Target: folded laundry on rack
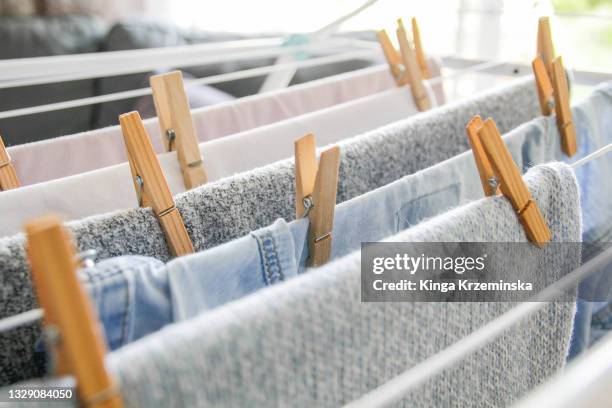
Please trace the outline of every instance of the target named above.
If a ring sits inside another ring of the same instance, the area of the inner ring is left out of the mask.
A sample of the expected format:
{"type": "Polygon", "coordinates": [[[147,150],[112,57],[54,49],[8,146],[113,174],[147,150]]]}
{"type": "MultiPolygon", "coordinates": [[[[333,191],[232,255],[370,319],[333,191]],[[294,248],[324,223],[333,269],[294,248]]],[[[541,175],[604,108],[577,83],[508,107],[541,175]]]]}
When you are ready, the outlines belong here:
{"type": "MultiPolygon", "coordinates": [[[[294,140],[308,133],[316,133],[319,145],[327,145],[403,119],[418,113],[408,87],[391,89],[377,94],[354,100],[325,109],[295,117],[247,131],[199,144],[209,182],[291,157],[294,150],[294,140]]],[[[132,208],[138,203],[128,162],[109,167],[50,181],[5,191],[0,196],[0,213],[6,214],[6,220],[0,226],[0,236],[12,235],[20,231],[26,220],[52,212],[61,214],[66,221],[114,211],[132,208]]],[[[177,194],[186,191],[185,185],[176,152],[159,154],[160,164],[172,193],[177,194]]]]}
{"type": "MultiPolygon", "coordinates": [[[[339,406],[345,404],[461,338],[517,304],[506,302],[387,302],[366,304],[361,302],[360,253],[354,253],[319,269],[207,313],[189,321],[173,325],[108,355],[108,367],[121,383],[122,395],[127,406],[190,406],[200,404],[215,406],[339,406]],[[156,392],[165,388],[173,392],[156,392]]],[[[493,406],[506,406],[559,370],[563,365],[571,331],[575,302],[558,301],[551,303],[456,368],[438,376],[405,400],[409,406],[471,406],[485,400],[493,406]]],[[[390,238],[389,241],[428,242],[459,241],[496,242],[526,242],[524,231],[510,204],[502,197],[491,197],[458,208],[390,238]]],[[[528,172],[525,179],[550,228],[554,242],[577,242],[581,233],[578,187],[573,171],[563,163],[536,167],[528,172]]],[[[528,273],[536,281],[545,277],[559,279],[580,265],[580,251],[578,245],[533,248],[518,265],[508,259],[500,260],[490,271],[500,277],[511,277],[515,272],[528,273]]]]}
{"type": "MultiPolygon", "coordinates": [[[[172,321],[183,320],[254,292],[266,286],[284,281],[304,271],[308,255],[307,238],[308,220],[302,219],[288,223],[280,219],[269,226],[252,232],[246,236],[208,250],[175,259],[165,265],[155,258],[126,256],[103,261],[95,267],[86,270],[86,284],[90,287],[111,348],[116,348],[157,330],[172,321]]],[[[438,164],[342,203],[336,207],[333,233],[332,260],[358,249],[361,243],[378,241],[460,204],[481,197],[482,192],[471,152],[465,152],[438,164]]],[[[517,128],[504,136],[505,143],[519,168],[527,168],[533,163],[544,163],[561,159],[561,145],[554,118],[540,117],[517,128]]],[[[606,85],[594,91],[589,98],[574,108],[576,123],[581,130],[579,156],[589,148],[610,143],[612,138],[603,134],[606,122],[595,118],[607,117],[608,110],[612,110],[612,99],[606,102],[612,88],[606,85]]],[[[580,185],[583,223],[583,242],[588,240],[589,232],[586,223],[595,227],[606,226],[605,211],[596,215],[585,211],[606,199],[608,189],[602,188],[594,189],[593,178],[582,180],[580,185]]],[[[604,160],[592,163],[592,174],[606,174],[610,165],[604,160]]],[[[577,177],[585,174],[578,167],[577,177]]]]}
{"type": "MultiPolygon", "coordinates": [[[[119,381],[126,407],[149,406],[309,406],[340,406],[357,398],[452,344],[516,306],[515,302],[361,302],[361,255],[356,252],[292,280],[263,290],[187,321],[175,324],[107,355],[107,366],[119,381]]],[[[403,403],[413,406],[471,406],[486,400],[491,406],[507,406],[543,382],[562,367],[569,342],[575,302],[565,300],[551,302],[456,367],[441,373],[404,398],[403,403]]],[[[392,242],[527,242],[524,230],[510,204],[503,196],[486,198],[455,209],[386,239],[392,242]]],[[[549,226],[553,242],[569,243],[579,241],[581,232],[579,193],[573,170],[566,165],[557,163],[535,167],[526,174],[525,180],[549,226]]],[[[531,246],[520,263],[500,257],[487,271],[499,278],[529,275],[534,281],[559,280],[580,265],[580,246],[551,245],[542,249],[531,246]]],[[[66,385],[33,381],[29,385],[66,385]]]]}
{"type": "MultiPolygon", "coordinates": [[[[169,323],[187,319],[273,284],[280,283],[305,271],[308,254],[307,242],[308,219],[301,219],[288,223],[280,218],[269,226],[254,231],[243,237],[207,250],[174,259],[165,265],[155,258],[138,256],[126,256],[104,260],[94,267],[83,270],[84,280],[96,305],[111,349],[117,348],[157,330],[169,323]]],[[[376,242],[459,205],[482,197],[482,190],[471,150],[467,151],[440,163],[339,204],[335,210],[331,259],[336,259],[360,248],[361,242],[376,242]]],[[[540,117],[520,126],[503,137],[518,167],[526,169],[533,163],[545,163],[562,158],[560,141],[553,118],[540,117]]]]}
{"type": "MultiPolygon", "coordinates": [[[[468,150],[465,125],[475,112],[495,119],[501,132],[506,132],[538,115],[539,109],[533,78],[526,78],[462,102],[435,109],[338,144],[342,150],[337,200],[342,202],[468,150]]],[[[176,203],[196,250],[206,249],[239,237],[270,224],[279,217],[288,220],[294,219],[294,168],[292,159],[200,187],[176,197],[176,203]]],[[[129,254],[152,256],[166,262],[171,256],[158,222],[150,209],[139,208],[90,218],[67,224],[79,249],[97,249],[100,259],[129,254]]],[[[0,266],[3,291],[0,301],[1,318],[32,309],[35,303],[25,255],[23,235],[0,240],[0,266]]],[[[40,336],[39,327],[28,326],[0,335],[0,383],[12,382],[42,374],[42,365],[32,356],[31,348],[40,336]]]]}
{"type": "MultiPolygon", "coordinates": [[[[386,65],[378,66],[338,75],[290,87],[279,91],[251,96],[221,104],[193,110],[192,116],[198,138],[202,142],[237,133],[345,102],[397,87],[386,65]]],[[[51,180],[122,163],[127,161],[119,125],[97,130],[7,148],[19,175],[23,186],[51,180]]],[[[154,148],[158,154],[164,152],[163,142],[157,117],[145,121],[145,125],[151,137],[154,148]]],[[[428,61],[431,70],[436,77],[440,72],[439,62],[433,58],[428,61]]],[[[438,85],[433,87],[440,105],[444,100],[442,86],[438,85]]]]}

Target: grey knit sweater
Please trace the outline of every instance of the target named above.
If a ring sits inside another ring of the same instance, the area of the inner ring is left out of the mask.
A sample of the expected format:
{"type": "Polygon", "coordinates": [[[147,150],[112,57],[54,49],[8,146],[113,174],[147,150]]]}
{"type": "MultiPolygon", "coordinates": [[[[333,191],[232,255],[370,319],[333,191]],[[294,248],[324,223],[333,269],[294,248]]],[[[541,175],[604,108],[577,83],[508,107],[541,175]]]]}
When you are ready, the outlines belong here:
{"type": "MultiPolygon", "coordinates": [[[[501,132],[506,132],[538,115],[539,109],[533,78],[527,78],[488,92],[469,100],[439,108],[353,138],[341,143],[341,157],[338,202],[342,202],[460,153],[469,148],[465,132],[465,124],[475,114],[494,118],[501,132]]],[[[289,220],[294,219],[294,172],[292,160],[286,160],[252,171],[206,185],[176,197],[176,202],[196,250],[202,250],[244,235],[253,230],[270,224],[279,217],[289,220]]],[[[158,223],[150,209],[134,209],[90,218],[66,224],[75,237],[79,249],[97,249],[99,258],[131,254],[152,256],[165,261],[171,257],[158,223]]],[[[24,252],[24,237],[20,235],[0,240],[0,318],[28,310],[36,306],[24,252]]],[[[40,333],[39,327],[25,327],[0,335],[0,385],[42,374],[42,363],[31,353],[40,333]]]]}
{"type": "MultiPolygon", "coordinates": [[[[360,253],[354,253],[326,266],[212,311],[192,320],[173,325],[120,349],[109,356],[108,366],[119,378],[127,407],[163,406],[336,407],[349,402],[460,339],[516,305],[502,302],[480,303],[361,303],[360,298],[360,253]]],[[[504,407],[551,376],[563,365],[571,332],[575,302],[564,301],[551,303],[453,369],[442,372],[406,398],[403,405],[413,407],[504,407]]],[[[477,201],[437,217],[387,240],[391,241],[432,242],[440,241],[515,242],[526,241],[523,229],[508,201],[501,196],[477,201]]],[[[562,163],[532,168],[526,177],[530,189],[550,228],[554,242],[579,242],[581,234],[581,220],[577,182],[571,169],[562,163]]],[[[511,259],[500,263],[494,274],[507,278],[528,273],[533,282],[560,278],[580,265],[579,245],[531,249],[519,267],[511,259]]]]}

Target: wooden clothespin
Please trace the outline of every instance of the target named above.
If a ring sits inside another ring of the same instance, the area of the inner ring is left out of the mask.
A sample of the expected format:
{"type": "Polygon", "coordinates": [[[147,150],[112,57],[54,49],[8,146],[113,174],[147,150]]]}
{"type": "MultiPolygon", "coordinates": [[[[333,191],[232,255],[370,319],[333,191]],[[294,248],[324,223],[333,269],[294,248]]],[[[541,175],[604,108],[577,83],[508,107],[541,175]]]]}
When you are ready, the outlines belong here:
{"type": "Polygon", "coordinates": [[[309,256],[308,262],[309,266],[319,266],[324,264],[329,260],[331,253],[332,235],[338,180],[340,153],[339,147],[333,147],[322,152],[317,166],[315,135],[309,134],[295,141],[296,213],[296,218],[308,216],[310,223],[308,236],[309,256]]]}
{"type": "Polygon", "coordinates": [[[102,408],[121,408],[123,404],[119,388],[107,371],[104,362],[106,348],[97,319],[86,294],[78,281],[74,246],[56,216],[46,216],[32,221],[25,225],[28,242],[28,252],[35,288],[40,306],[45,310],[45,325],[50,324],[49,314],[53,325],[59,332],[60,340],[56,347],[56,352],[66,364],[65,374],[72,374],[76,378],[79,399],[82,406],[102,408]]]}
{"type": "Polygon", "coordinates": [[[1,136],[0,137],[0,191],[8,190],[20,187],[21,184],[16,172],[14,165],[12,164],[10,156],[5,146],[1,136]]]}
{"type": "Polygon", "coordinates": [[[377,32],[377,37],[389,66],[392,74],[398,86],[410,85],[412,94],[416,104],[420,111],[431,109],[431,104],[423,82],[423,78],[431,78],[431,74],[426,62],[420,38],[420,33],[416,19],[412,18],[412,29],[415,49],[413,49],[409,42],[401,18],[398,22],[399,27],[397,31],[397,35],[400,46],[401,54],[394,47],[386,31],[382,30],[377,32]]]}
{"type": "Polygon", "coordinates": [[[401,56],[392,43],[385,29],[377,32],[377,37],[379,44],[380,44],[388,64],[393,77],[399,87],[408,84],[407,76],[404,73],[404,69],[401,56]]]}
{"type": "MultiPolygon", "coordinates": [[[[478,140],[476,144],[481,147],[473,148],[473,153],[480,171],[490,165],[494,177],[498,182],[502,194],[508,199],[515,210],[529,240],[537,246],[542,247],[551,240],[551,233],[540,211],[525,184],[518,169],[499,132],[493,120],[489,119],[483,122],[477,115],[468,125],[468,134],[471,143],[473,138],[478,140]]],[[[486,187],[484,182],[491,179],[490,174],[481,173],[480,175],[486,195],[492,195],[491,189],[496,187],[486,187]]]]}
{"type": "Polygon", "coordinates": [[[418,61],[416,53],[409,41],[402,20],[398,19],[398,27],[396,32],[400,48],[405,74],[408,79],[413,97],[417,106],[420,111],[425,111],[431,109],[432,105],[425,87],[424,81],[418,61]]]}
{"type": "Polygon", "coordinates": [[[190,189],[206,183],[207,178],[202,159],[187,97],[185,92],[182,74],[179,70],[165,74],[152,76],[150,80],[154,101],[165,146],[167,151],[176,150],[184,180],[185,188],[190,189]]]}
{"type": "Polygon", "coordinates": [[[569,89],[561,55],[553,60],[552,65],[552,74],[554,94],[556,117],[557,126],[561,136],[561,143],[563,151],[570,157],[574,155],[577,149],[576,134],[576,130],[573,121],[572,112],[570,106],[570,100],[569,89]]]}
{"type": "Polygon", "coordinates": [[[541,57],[537,56],[532,63],[532,67],[536,81],[536,86],[538,93],[539,101],[542,115],[549,116],[554,111],[554,98],[553,96],[554,92],[551,81],[544,63],[541,57]]]}
{"type": "Polygon", "coordinates": [[[467,126],[467,133],[469,142],[474,153],[473,154],[480,177],[485,196],[491,196],[499,193],[499,189],[493,168],[486,155],[478,134],[478,132],[483,126],[483,122],[480,116],[476,115],[470,121],[467,126]]]}
{"type": "Polygon", "coordinates": [[[558,129],[561,136],[561,143],[563,152],[570,157],[576,153],[577,147],[575,127],[573,123],[572,112],[570,106],[569,89],[561,55],[553,60],[551,65],[552,73],[552,77],[549,76],[544,63],[540,56],[537,56],[532,63],[532,66],[536,80],[536,85],[542,114],[546,116],[550,115],[554,107],[558,129]]]}
{"type": "Polygon", "coordinates": [[[549,76],[552,76],[552,62],[555,57],[555,53],[552,38],[549,17],[541,17],[538,22],[537,41],[537,55],[541,57],[549,76]]]}
{"type": "Polygon", "coordinates": [[[427,79],[431,79],[432,75],[426,60],[424,50],[421,39],[420,31],[416,17],[412,17],[411,20],[413,41],[415,50],[417,56],[418,62],[423,78],[427,79]]]}
{"type": "Polygon", "coordinates": [[[184,225],[183,220],[175,204],[166,180],[163,173],[139,114],[134,111],[120,116],[119,118],[135,187],[141,208],[151,206],[161,225],[171,252],[175,257],[195,252],[194,248],[184,225]]]}

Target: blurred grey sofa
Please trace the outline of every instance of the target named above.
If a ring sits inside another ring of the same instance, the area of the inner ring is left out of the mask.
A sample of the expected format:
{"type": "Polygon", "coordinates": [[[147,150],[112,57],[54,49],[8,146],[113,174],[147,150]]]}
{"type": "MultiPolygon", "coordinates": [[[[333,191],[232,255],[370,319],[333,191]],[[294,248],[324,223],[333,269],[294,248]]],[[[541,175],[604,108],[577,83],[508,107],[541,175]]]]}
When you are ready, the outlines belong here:
{"type": "MultiPolygon", "coordinates": [[[[0,59],[18,58],[135,49],[243,39],[250,36],[231,33],[201,32],[188,32],[155,21],[137,20],[123,21],[109,28],[98,18],[90,16],[63,16],[59,17],[0,17],[0,59]]],[[[0,133],[7,145],[20,144],[117,124],[118,115],[137,108],[144,109],[144,117],[152,115],[150,96],[21,117],[0,120],[0,133]]],[[[74,81],[55,84],[5,89],[0,89],[0,111],[81,98],[139,88],[148,86],[148,78],[152,73],[146,72],[130,75],[74,81]]],[[[214,85],[216,89],[205,87],[190,89],[190,93],[200,93],[200,95],[190,95],[190,101],[200,106],[256,93],[263,82],[263,76],[214,85]]],[[[371,64],[363,59],[299,70],[293,79],[292,84],[303,82],[364,67],[371,64]]],[[[247,61],[237,61],[183,69],[186,75],[200,77],[267,65],[273,62],[270,58],[247,61]]],[[[374,35],[368,32],[346,34],[364,39],[374,39],[374,35]]]]}

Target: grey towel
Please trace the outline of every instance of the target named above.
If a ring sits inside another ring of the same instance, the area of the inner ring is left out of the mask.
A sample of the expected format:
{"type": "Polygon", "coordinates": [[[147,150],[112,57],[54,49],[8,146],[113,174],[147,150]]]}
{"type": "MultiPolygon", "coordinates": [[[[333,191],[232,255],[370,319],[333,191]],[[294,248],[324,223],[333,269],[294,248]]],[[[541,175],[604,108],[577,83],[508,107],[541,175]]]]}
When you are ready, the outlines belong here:
{"type": "MultiPolygon", "coordinates": [[[[349,402],[460,339],[516,305],[508,302],[452,303],[361,303],[360,254],[354,253],[326,266],[212,311],[190,321],[173,325],[120,349],[109,356],[108,366],[119,378],[128,407],[243,406],[335,407],[349,402]]],[[[504,407],[552,375],[563,365],[571,332],[575,301],[553,302],[453,369],[441,373],[405,399],[403,405],[413,407],[504,407]]],[[[503,196],[480,200],[439,216],[388,239],[392,241],[429,242],[441,241],[526,242],[524,231],[508,201],[503,196]]],[[[549,226],[554,242],[579,242],[581,234],[581,217],[577,182],[571,169],[562,163],[535,167],[525,177],[531,191],[549,226]]],[[[524,277],[526,264],[533,282],[560,278],[580,265],[580,250],[578,245],[558,246],[542,249],[532,247],[523,263],[505,262],[495,273],[510,280],[517,273],[524,277]]]]}
{"type": "MultiPolygon", "coordinates": [[[[538,116],[539,108],[534,81],[531,77],[488,92],[469,100],[445,106],[347,140],[341,144],[341,157],[338,202],[342,202],[458,154],[469,148],[464,126],[474,114],[493,118],[503,133],[538,116]]],[[[244,235],[255,229],[265,227],[280,217],[291,221],[294,217],[294,179],[293,160],[286,160],[268,166],[209,184],[176,197],[176,202],[196,250],[202,250],[244,235]]],[[[150,209],[134,209],[89,218],[66,224],[75,237],[79,249],[97,249],[99,258],[133,254],[152,256],[164,261],[171,257],[158,223],[150,209]]],[[[36,306],[23,247],[23,235],[0,239],[0,318],[30,310],[36,306]]],[[[25,327],[0,335],[0,385],[43,374],[42,365],[31,352],[40,334],[40,327],[25,327]]]]}

